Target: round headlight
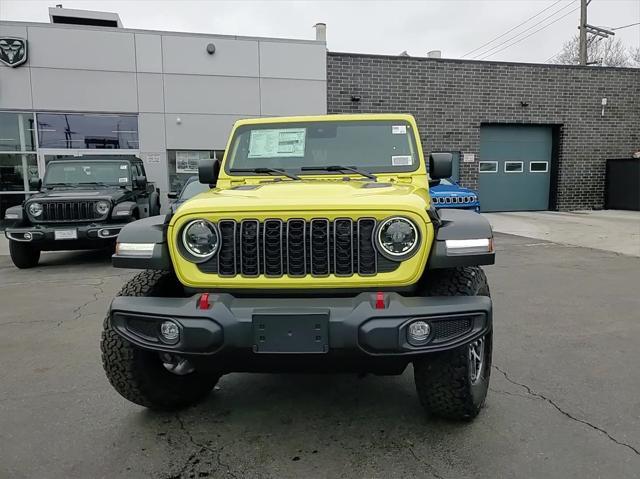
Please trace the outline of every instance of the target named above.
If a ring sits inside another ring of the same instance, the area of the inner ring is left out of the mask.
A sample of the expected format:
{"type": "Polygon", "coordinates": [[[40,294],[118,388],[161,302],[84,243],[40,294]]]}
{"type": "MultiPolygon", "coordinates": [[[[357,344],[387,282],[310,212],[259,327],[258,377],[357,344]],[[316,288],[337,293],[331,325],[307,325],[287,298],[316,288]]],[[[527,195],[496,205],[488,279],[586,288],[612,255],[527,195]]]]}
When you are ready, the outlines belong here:
{"type": "Polygon", "coordinates": [[[29,209],[29,213],[34,217],[38,217],[42,214],[43,210],[43,208],[42,204],[38,203],[31,203],[28,208],[29,209]]]}
{"type": "Polygon", "coordinates": [[[207,259],[214,255],[217,251],[220,243],[218,233],[215,225],[206,220],[198,219],[190,222],[184,227],[182,235],[182,243],[187,252],[198,260],[202,260],[207,259]]]}
{"type": "Polygon", "coordinates": [[[110,208],[110,203],[107,201],[101,200],[96,203],[95,208],[97,213],[101,215],[105,215],[109,212],[110,208]]]}
{"type": "Polygon", "coordinates": [[[380,224],[377,234],[377,242],[379,249],[382,254],[390,259],[397,260],[405,259],[415,252],[419,241],[419,235],[418,230],[412,221],[401,217],[393,217],[387,219],[380,224]]]}

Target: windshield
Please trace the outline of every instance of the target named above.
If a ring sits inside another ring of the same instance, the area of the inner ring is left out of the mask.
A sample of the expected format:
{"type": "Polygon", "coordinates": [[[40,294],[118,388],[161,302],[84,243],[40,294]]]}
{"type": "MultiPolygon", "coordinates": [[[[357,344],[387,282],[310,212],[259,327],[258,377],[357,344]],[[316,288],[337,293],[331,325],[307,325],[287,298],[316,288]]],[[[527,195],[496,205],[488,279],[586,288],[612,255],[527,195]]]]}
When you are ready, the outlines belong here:
{"type": "Polygon", "coordinates": [[[210,187],[206,184],[201,183],[198,181],[192,181],[185,185],[183,190],[180,195],[180,200],[186,200],[202,192],[210,190],[210,187]]]}
{"type": "Polygon", "coordinates": [[[45,186],[57,184],[73,185],[92,184],[100,184],[125,186],[130,184],[130,166],[128,162],[116,161],[97,161],[93,162],[81,161],[75,162],[69,161],[58,163],[52,162],[48,164],[43,183],[45,186]]]}
{"type": "Polygon", "coordinates": [[[236,131],[225,166],[227,174],[233,169],[273,168],[292,171],[298,174],[322,174],[322,171],[300,171],[304,167],[324,167],[337,165],[354,167],[370,172],[405,172],[417,169],[419,160],[415,144],[414,133],[409,122],[398,120],[362,120],[360,121],[326,121],[287,123],[275,123],[260,125],[248,125],[240,127],[236,131]]]}

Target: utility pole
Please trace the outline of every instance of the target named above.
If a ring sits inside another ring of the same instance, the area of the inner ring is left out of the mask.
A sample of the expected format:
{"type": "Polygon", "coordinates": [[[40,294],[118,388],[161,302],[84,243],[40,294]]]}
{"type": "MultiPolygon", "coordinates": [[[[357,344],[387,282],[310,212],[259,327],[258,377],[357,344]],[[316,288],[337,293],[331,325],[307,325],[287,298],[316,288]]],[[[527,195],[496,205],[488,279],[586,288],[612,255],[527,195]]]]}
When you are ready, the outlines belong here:
{"type": "Polygon", "coordinates": [[[587,0],[581,0],[581,7],[579,41],[579,59],[580,65],[587,65],[587,7],[588,3],[587,0]]]}

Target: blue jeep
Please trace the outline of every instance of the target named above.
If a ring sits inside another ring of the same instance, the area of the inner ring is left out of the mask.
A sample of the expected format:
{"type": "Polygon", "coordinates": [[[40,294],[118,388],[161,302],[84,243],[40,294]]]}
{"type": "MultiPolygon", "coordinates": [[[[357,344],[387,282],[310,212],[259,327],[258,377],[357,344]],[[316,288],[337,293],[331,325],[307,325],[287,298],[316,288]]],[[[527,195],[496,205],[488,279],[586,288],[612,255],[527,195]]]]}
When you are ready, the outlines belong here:
{"type": "Polygon", "coordinates": [[[439,185],[430,187],[430,193],[435,207],[440,208],[452,208],[473,210],[479,213],[480,209],[480,205],[477,193],[470,189],[462,187],[450,180],[442,179],[439,185]]]}

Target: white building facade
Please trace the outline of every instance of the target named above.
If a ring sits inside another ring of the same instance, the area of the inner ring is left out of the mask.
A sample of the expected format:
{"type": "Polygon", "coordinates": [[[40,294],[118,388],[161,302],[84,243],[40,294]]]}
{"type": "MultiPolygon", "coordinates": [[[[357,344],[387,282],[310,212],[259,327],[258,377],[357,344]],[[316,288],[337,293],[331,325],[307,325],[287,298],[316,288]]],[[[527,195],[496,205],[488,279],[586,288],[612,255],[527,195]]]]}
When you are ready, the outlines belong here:
{"type": "Polygon", "coordinates": [[[161,191],[162,202],[166,206],[166,192],[178,190],[186,178],[193,174],[198,158],[221,157],[232,125],[238,119],[252,117],[326,113],[326,46],[325,41],[243,37],[121,29],[118,15],[50,8],[51,23],[0,22],[0,39],[26,39],[26,60],[18,66],[0,65],[0,215],[10,205],[20,203],[29,192],[29,179],[43,174],[50,159],[71,157],[138,156],[144,161],[148,177],[161,191]]]}

